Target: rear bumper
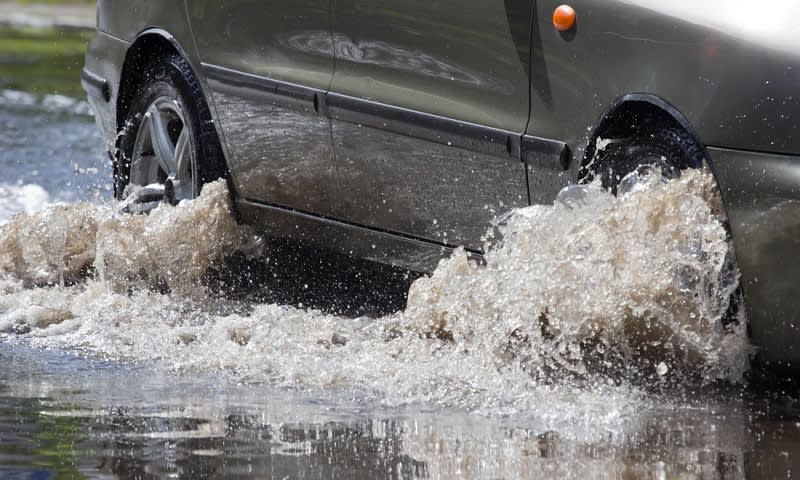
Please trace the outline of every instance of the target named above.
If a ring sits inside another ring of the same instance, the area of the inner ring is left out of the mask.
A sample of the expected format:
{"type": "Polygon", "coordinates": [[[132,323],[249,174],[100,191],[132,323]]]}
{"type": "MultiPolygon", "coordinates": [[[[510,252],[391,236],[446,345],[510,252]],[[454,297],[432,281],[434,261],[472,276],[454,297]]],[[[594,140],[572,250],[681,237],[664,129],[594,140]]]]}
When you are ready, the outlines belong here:
{"type": "Polygon", "coordinates": [[[89,43],[85,58],[85,64],[81,73],[81,82],[94,112],[96,121],[108,151],[113,152],[115,147],[117,125],[116,116],[117,94],[119,90],[121,71],[129,44],[108,34],[98,31],[89,43]]]}
{"type": "Polygon", "coordinates": [[[735,245],[737,261],[742,274],[742,280],[752,341],[760,350],[759,359],[769,364],[800,371],[800,156],[781,155],[714,148],[708,150],[715,168],[727,210],[735,245]]]}

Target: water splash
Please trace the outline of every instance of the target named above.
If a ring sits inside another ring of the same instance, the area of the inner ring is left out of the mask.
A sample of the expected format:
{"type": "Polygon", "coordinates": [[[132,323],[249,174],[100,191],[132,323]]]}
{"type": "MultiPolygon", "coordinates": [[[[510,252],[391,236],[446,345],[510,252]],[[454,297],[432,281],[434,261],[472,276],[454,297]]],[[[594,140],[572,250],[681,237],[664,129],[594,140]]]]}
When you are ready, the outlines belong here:
{"type": "Polygon", "coordinates": [[[653,378],[666,368],[703,379],[738,380],[747,368],[748,352],[744,321],[724,328],[722,319],[738,286],[738,273],[733,264],[731,243],[722,221],[712,176],[690,171],[679,180],[665,184],[656,170],[628,175],[620,189],[620,197],[613,197],[596,184],[566,187],[553,206],[534,206],[512,212],[500,227],[504,242],[487,252],[485,267],[468,262],[463,251],[442,263],[432,276],[413,284],[405,317],[411,329],[476,349],[497,352],[498,359],[518,362],[536,378],[561,374],[582,375],[606,371],[653,378]]]}
{"type": "Polygon", "coordinates": [[[344,318],[287,306],[257,305],[250,310],[222,309],[208,297],[200,296],[203,273],[236,249],[258,251],[251,232],[232,221],[224,183],[210,185],[196,201],[158,209],[148,216],[121,216],[107,208],[84,204],[54,206],[34,215],[22,214],[0,227],[0,332],[18,332],[35,345],[76,348],[108,358],[157,362],[179,371],[217,371],[236,380],[323,391],[355,390],[388,406],[416,403],[445,405],[494,414],[532,410],[556,396],[565,401],[550,421],[567,425],[576,418],[594,417],[599,429],[630,414],[637,389],[614,389],[632,376],[648,382],[702,383],[714,380],[741,381],[750,351],[743,321],[724,326],[721,320],[739,283],[712,178],[704,172],[690,172],[667,184],[651,172],[639,172],[626,180],[618,198],[593,185],[568,187],[553,206],[533,206],[506,214],[497,227],[503,239],[487,251],[484,266],[470,261],[462,250],[442,262],[432,276],[418,280],[411,288],[407,310],[381,318],[344,318]],[[584,400],[579,406],[566,400],[578,390],[584,400]]]}
{"type": "Polygon", "coordinates": [[[29,214],[35,213],[43,209],[50,201],[50,196],[46,190],[40,186],[35,184],[11,185],[0,183],[0,222],[6,221],[17,212],[22,211],[29,214]]]}
{"type": "Polygon", "coordinates": [[[22,282],[26,287],[76,283],[90,275],[96,275],[102,283],[120,292],[139,286],[184,293],[198,286],[204,273],[208,268],[221,265],[226,253],[236,250],[254,251],[260,243],[248,228],[240,227],[230,213],[231,209],[226,185],[221,181],[207,186],[199,198],[192,202],[185,202],[173,208],[158,208],[149,216],[123,215],[108,207],[83,202],[72,204],[54,204],[37,213],[21,213],[0,227],[0,271],[22,282]]]}

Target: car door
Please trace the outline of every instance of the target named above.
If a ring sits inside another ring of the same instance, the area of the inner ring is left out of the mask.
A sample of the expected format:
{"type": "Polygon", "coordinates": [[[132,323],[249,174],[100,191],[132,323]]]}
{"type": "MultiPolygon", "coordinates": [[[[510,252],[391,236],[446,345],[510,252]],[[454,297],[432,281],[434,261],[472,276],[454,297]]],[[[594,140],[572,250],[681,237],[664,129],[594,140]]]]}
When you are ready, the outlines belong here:
{"type": "Polygon", "coordinates": [[[319,108],[331,80],[333,69],[332,39],[330,29],[330,0],[228,0],[224,2],[205,0],[187,0],[187,7],[198,51],[213,97],[228,149],[228,157],[239,201],[251,201],[325,215],[330,213],[329,207],[334,188],[330,121],[319,108]]]}
{"type": "Polygon", "coordinates": [[[525,0],[335,0],[333,23],[336,67],[326,105],[330,113],[341,194],[333,215],[359,225],[399,233],[447,245],[464,245],[473,250],[481,250],[481,238],[495,215],[528,203],[525,169],[520,158],[520,139],[529,119],[529,54],[531,1],[525,0]]]}

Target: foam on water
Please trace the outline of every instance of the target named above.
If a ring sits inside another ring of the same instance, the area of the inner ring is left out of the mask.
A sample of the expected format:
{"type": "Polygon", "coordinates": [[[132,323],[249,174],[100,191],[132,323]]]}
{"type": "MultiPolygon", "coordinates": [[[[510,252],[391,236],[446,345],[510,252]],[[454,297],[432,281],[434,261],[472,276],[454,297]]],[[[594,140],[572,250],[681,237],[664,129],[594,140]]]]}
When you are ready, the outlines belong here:
{"type": "Polygon", "coordinates": [[[43,209],[50,201],[50,196],[45,189],[40,186],[35,184],[9,185],[0,183],[0,222],[8,220],[17,212],[24,212],[28,214],[33,214],[43,209]]]}
{"type": "Polygon", "coordinates": [[[258,382],[322,392],[353,392],[386,405],[433,404],[464,408],[493,415],[538,410],[538,419],[551,428],[603,431],[604,425],[617,424],[640,408],[638,387],[618,388],[632,376],[648,382],[701,383],[716,380],[741,381],[749,352],[743,321],[723,327],[721,320],[739,278],[731,266],[729,241],[720,219],[713,181],[707,173],[690,172],[666,185],[650,173],[629,179],[619,199],[593,185],[569,187],[552,206],[532,206],[506,215],[496,228],[503,238],[487,252],[485,266],[470,262],[461,250],[442,262],[434,274],[413,284],[406,311],[381,318],[345,318],[287,306],[260,304],[246,311],[223,308],[202,293],[204,271],[237,249],[256,255],[261,246],[249,230],[232,221],[224,183],[208,185],[199,199],[175,207],[163,206],[147,216],[119,215],[110,208],[84,203],[52,206],[36,214],[20,214],[0,227],[0,333],[20,335],[39,346],[75,348],[93,355],[125,360],[154,361],[181,372],[215,371],[243,382],[258,382]]]}

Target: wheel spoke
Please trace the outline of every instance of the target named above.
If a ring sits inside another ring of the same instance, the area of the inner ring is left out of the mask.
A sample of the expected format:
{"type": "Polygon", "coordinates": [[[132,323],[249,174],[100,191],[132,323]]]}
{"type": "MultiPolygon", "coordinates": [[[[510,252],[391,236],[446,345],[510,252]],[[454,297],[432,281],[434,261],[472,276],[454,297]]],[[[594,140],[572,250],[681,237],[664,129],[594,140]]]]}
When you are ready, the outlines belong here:
{"type": "Polygon", "coordinates": [[[198,193],[195,150],[191,127],[179,102],[168,94],[154,99],[144,111],[133,145],[129,178],[130,186],[138,186],[139,190],[127,189],[121,196],[126,200],[126,209],[133,212],[144,213],[167,201],[174,204],[182,200],[194,198],[198,193]]]}
{"type": "Polygon", "coordinates": [[[176,173],[181,180],[185,180],[184,176],[188,174],[190,167],[191,157],[191,153],[189,136],[187,128],[183,128],[177,141],[175,149],[176,161],[176,173]]]}
{"type": "Polygon", "coordinates": [[[153,106],[148,113],[150,118],[150,134],[156,158],[159,164],[166,174],[171,174],[177,173],[177,167],[175,155],[175,148],[170,138],[167,125],[163,115],[153,106]]]}
{"type": "MultiPolygon", "coordinates": [[[[131,164],[130,179],[132,184],[139,185],[144,185],[148,183],[148,175],[151,163],[150,158],[155,155],[152,151],[146,150],[142,140],[139,135],[136,141],[136,148],[135,152],[136,158],[131,164]]],[[[143,116],[140,132],[147,132],[148,137],[150,131],[152,122],[149,113],[143,116]]]]}
{"type": "Polygon", "coordinates": [[[195,195],[194,188],[194,182],[192,176],[192,151],[189,132],[187,128],[183,128],[176,144],[176,149],[177,177],[180,183],[180,188],[176,190],[176,196],[178,199],[193,198],[195,195]]]}

